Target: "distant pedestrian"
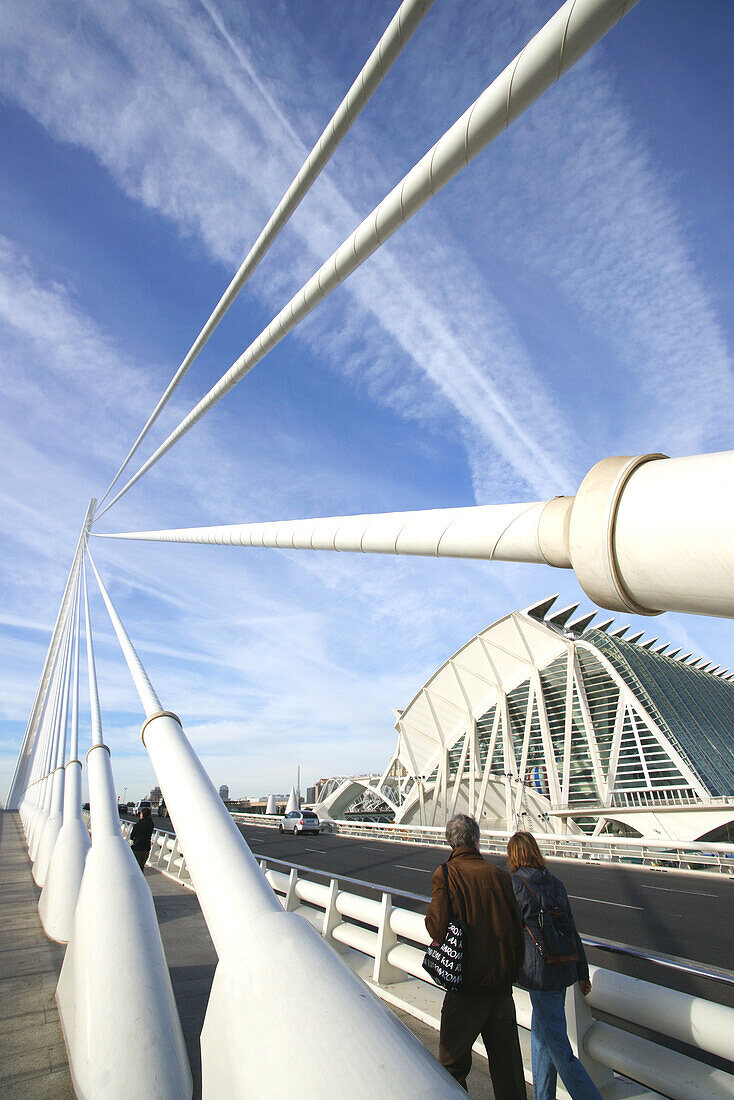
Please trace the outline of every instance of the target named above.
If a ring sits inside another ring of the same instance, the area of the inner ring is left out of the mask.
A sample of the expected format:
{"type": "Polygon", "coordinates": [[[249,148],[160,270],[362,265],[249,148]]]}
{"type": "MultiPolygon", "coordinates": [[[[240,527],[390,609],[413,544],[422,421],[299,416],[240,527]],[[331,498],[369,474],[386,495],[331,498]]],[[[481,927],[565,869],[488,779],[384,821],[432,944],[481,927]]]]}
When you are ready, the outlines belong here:
{"type": "Polygon", "coordinates": [[[440,944],[443,940],[449,923],[449,911],[465,925],[463,960],[463,983],[460,991],[447,990],[441,1013],[439,1061],[465,1090],[472,1061],[471,1047],[480,1033],[486,1047],[495,1100],[526,1100],[526,1090],[511,986],[521,970],[524,953],[524,939],[521,920],[509,873],[485,860],[479,851],[480,827],[473,817],[459,813],[446,825],[446,838],[452,850],[447,863],[435,871],[432,878],[432,899],[424,922],[433,941],[440,944]]]}
{"type": "Polygon", "coordinates": [[[130,837],[132,851],[143,873],[151,848],[151,841],[154,825],[150,809],[146,807],[140,812],[139,819],[133,826],[130,837]]]}
{"type": "Polygon", "coordinates": [[[525,927],[525,963],[518,984],[529,991],[532,1005],[531,1046],[534,1100],[555,1100],[558,1075],[573,1100],[602,1100],[600,1092],[579,1060],[574,1056],[568,1039],[565,1014],[565,990],[577,981],[584,997],[591,991],[588,966],[583,946],[577,931],[563,882],[549,872],[535,839],[529,832],[517,832],[508,841],[508,863],[514,889],[525,927]],[[548,935],[544,938],[538,919],[542,908],[546,927],[549,923],[548,913],[559,912],[559,918],[550,917],[554,927],[569,933],[562,953],[554,957],[547,952],[548,935]]]}

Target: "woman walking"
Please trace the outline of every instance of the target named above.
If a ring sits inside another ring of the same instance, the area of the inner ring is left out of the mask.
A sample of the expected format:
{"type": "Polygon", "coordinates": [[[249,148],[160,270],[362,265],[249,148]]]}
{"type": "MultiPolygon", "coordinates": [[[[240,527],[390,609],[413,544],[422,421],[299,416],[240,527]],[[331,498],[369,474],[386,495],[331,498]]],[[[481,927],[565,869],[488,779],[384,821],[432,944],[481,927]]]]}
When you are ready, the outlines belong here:
{"type": "Polygon", "coordinates": [[[600,1093],[580,1061],[574,1056],[567,1035],[565,1012],[565,990],[577,981],[584,997],[591,991],[589,972],[583,947],[574,922],[565,888],[560,880],[549,872],[534,837],[528,832],[517,832],[508,841],[508,867],[525,928],[526,949],[524,966],[518,984],[529,991],[532,1005],[531,1047],[534,1100],[555,1100],[558,1074],[573,1100],[602,1100],[600,1093]],[[551,923],[561,931],[564,924],[568,932],[568,941],[555,957],[548,951],[548,941],[552,934],[551,923]],[[545,940],[541,927],[540,910],[547,914],[556,909],[560,915],[556,921],[545,919],[545,940]]]}

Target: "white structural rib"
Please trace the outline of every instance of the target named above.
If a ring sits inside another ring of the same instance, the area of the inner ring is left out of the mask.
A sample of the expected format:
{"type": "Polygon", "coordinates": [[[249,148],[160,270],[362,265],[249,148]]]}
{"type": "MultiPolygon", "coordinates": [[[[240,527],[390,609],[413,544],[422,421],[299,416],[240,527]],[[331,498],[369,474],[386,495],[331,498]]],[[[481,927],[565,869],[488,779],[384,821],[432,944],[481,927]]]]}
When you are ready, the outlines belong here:
{"type": "Polygon", "coordinates": [[[224,396],[301,321],[446,184],[504,130],[636,4],[639,0],[568,0],[507,67],[313,275],[107,505],[100,516],[127,492],[195,423],[224,396]]]}
{"type": "Polygon", "coordinates": [[[252,247],[179,367],[100,501],[105,500],[186,373],[238,295],[312,186],[367,103],[433,4],[435,0],[403,0],[381,38],[252,247]]]}

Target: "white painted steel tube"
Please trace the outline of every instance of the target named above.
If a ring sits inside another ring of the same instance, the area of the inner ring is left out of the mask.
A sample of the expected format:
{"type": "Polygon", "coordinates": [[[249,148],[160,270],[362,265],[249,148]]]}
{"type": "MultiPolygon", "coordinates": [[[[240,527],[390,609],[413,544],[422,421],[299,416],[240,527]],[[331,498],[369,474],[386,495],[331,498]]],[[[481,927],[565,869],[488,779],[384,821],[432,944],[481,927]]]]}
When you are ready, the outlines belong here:
{"type": "Polygon", "coordinates": [[[66,943],[71,933],[73,919],[90,844],[89,834],[81,818],[81,764],[78,758],[79,676],[79,617],[81,601],[78,587],[76,602],[71,687],[71,722],[69,759],[64,769],[64,791],[63,822],[50,859],[48,870],[38,906],[40,918],[46,935],[57,942],[66,943]]]}
{"type": "Polygon", "coordinates": [[[589,471],[575,495],[542,502],[216,526],[114,534],[101,537],[253,547],[461,557],[546,564],[558,567],[573,567],[585,592],[601,607],[641,614],[656,614],[665,610],[734,617],[734,472],[734,451],[672,459],[660,455],[620,456],[602,460],[589,471]]]}
{"type": "Polygon", "coordinates": [[[83,1100],[117,1100],[122,1096],[155,1096],[165,1100],[187,1100],[193,1093],[193,1083],[151,894],[130,849],[121,834],[109,751],[103,740],[87,594],[84,583],[84,595],[93,744],[87,755],[93,844],[87,858],[57,992],[57,1000],[76,1094],[83,1100]],[[120,1006],[120,989],[125,991],[125,1006],[120,1006]]]}
{"type": "Polygon", "coordinates": [[[88,558],[91,565],[112,624],[146,715],[149,717],[163,709],[159,699],[113,605],[91,557],[88,551],[88,558]]]}
{"type": "Polygon", "coordinates": [[[390,914],[390,928],[397,935],[402,936],[417,943],[427,946],[431,941],[430,936],[426,930],[424,918],[421,914],[398,908],[393,908],[390,914]]]}
{"type": "Polygon", "coordinates": [[[36,808],[28,838],[28,850],[31,861],[35,861],[39,844],[49,813],[49,800],[52,787],[56,739],[58,735],[65,671],[68,636],[66,628],[58,651],[52,678],[49,682],[49,698],[53,696],[52,704],[43,712],[46,726],[45,735],[42,739],[41,758],[36,798],[36,808]]]}
{"type": "Polygon", "coordinates": [[[297,520],[127,533],[97,536],[123,539],[285,549],[304,549],[383,554],[462,557],[492,560],[529,561],[545,564],[539,543],[538,528],[545,501],[528,504],[496,505],[297,520]]]}
{"type": "Polygon", "coordinates": [[[165,713],[90,556],[90,561],[113,626],[147,717],[143,739],[161,787],[167,806],[195,885],[204,916],[218,954],[225,953],[229,944],[240,935],[242,924],[261,913],[278,910],[279,906],[258,865],[176,719],[165,713]]]}
{"type": "Polygon", "coordinates": [[[635,469],[625,484],[614,516],[613,547],[623,593],[631,595],[634,604],[649,609],[689,612],[734,617],[734,451],[647,462],[635,469]]]}
{"type": "Polygon", "coordinates": [[[591,967],[592,991],[589,997],[589,1004],[615,1016],[664,1033],[689,1045],[731,1061],[733,1052],[734,1010],[730,1007],[607,970],[591,967]]]}
{"type": "Polygon", "coordinates": [[[438,192],[542,94],[636,4],[638,0],[568,0],[507,67],[313,275],[196,406],[190,412],[109,503],[106,511],[301,321],[438,192]]]}
{"type": "Polygon", "coordinates": [[[325,885],[308,880],[299,878],[296,884],[295,891],[297,898],[306,902],[320,906],[323,910],[328,903],[329,893],[329,887],[325,885]]]}
{"type": "Polygon", "coordinates": [[[38,906],[40,918],[46,935],[57,942],[66,943],[69,938],[90,844],[89,834],[80,817],[81,763],[76,759],[65,766],[65,806],[64,819],[54,847],[38,906]],[[66,811],[67,800],[79,807],[77,813],[69,815],[66,811]]]}
{"type": "Polygon", "coordinates": [[[63,823],[64,773],[63,763],[65,754],[69,713],[71,666],[71,633],[72,621],[70,617],[70,627],[66,650],[60,710],[56,734],[54,758],[55,768],[51,777],[50,793],[47,797],[47,806],[48,812],[35,855],[32,871],[34,880],[38,886],[43,887],[54,847],[63,823]]]}
{"type": "Polygon", "coordinates": [[[422,965],[426,951],[405,944],[400,943],[388,951],[387,958],[389,964],[406,973],[425,981],[429,984],[436,985],[422,965]]]}
{"type": "Polygon", "coordinates": [[[44,664],[42,673],[13,778],[6,805],[8,809],[16,808],[27,783],[29,765],[36,739],[44,700],[45,700],[69,608],[70,602],[88,531],[97,502],[93,497],[89,504],[65,586],[44,664]]]}
{"type": "MultiPolygon", "coordinates": [[[[311,187],[433,4],[434,0],[403,0],[381,38],[252,247],[169,384],[101,499],[100,504],[105,500],[186,373],[197,357],[237,296],[311,187]]],[[[109,506],[119,499],[120,493],[109,506]]]]}
{"type": "MultiPolygon", "coordinates": [[[[123,1097],[155,1097],[159,1100],[187,1100],[192,1096],[193,1083],[151,894],[131,851],[118,830],[114,836],[96,834],[88,859],[56,995],[75,1091],[80,1100],[119,1100],[123,1097]]],[[[102,777],[109,753],[97,746],[92,753],[98,768],[90,768],[91,797],[107,794],[94,789],[95,780],[102,777]]]]}
{"type": "Polygon", "coordinates": [[[90,704],[91,737],[93,746],[104,744],[102,729],[100,704],[97,685],[95,657],[94,653],[86,576],[86,568],[82,565],[82,584],[85,615],[85,628],[87,663],[90,704]]]}
{"type": "Polygon", "coordinates": [[[339,914],[370,925],[375,928],[379,928],[382,910],[381,902],[344,891],[340,891],[337,895],[335,903],[336,910],[339,914]]]}
{"type": "Polygon", "coordinates": [[[370,957],[374,958],[377,950],[377,934],[358,925],[347,923],[337,924],[332,932],[333,938],[337,941],[353,948],[370,957]]]}
{"type": "Polygon", "coordinates": [[[584,1050],[597,1061],[614,1069],[617,1073],[643,1084],[672,1100],[734,1100],[734,1076],[635,1035],[596,1020],[584,1034],[584,1050]]]}
{"type": "Polygon", "coordinates": [[[87,763],[90,800],[90,818],[93,842],[97,839],[105,837],[112,838],[120,834],[119,814],[117,810],[113,776],[111,765],[109,748],[104,744],[92,745],[87,756],[87,763]]]}
{"type": "Polygon", "coordinates": [[[178,720],[164,712],[95,568],[102,594],[124,655],[148,715],[142,733],[219,959],[201,1038],[203,1094],[211,1098],[248,1097],[258,1100],[272,1089],[273,1066],[278,1066],[278,1085],[284,1094],[301,1091],[303,1080],[319,1080],[322,1100],[361,1095],[367,1082],[388,1100],[412,1100],[416,1095],[435,1100],[466,1095],[419,1043],[341,963],[321,937],[293,913],[284,912],[186,737],[178,720]],[[262,990],[288,988],[294,1003],[310,1005],[294,1032],[290,1018],[277,1008],[265,1012],[262,990]],[[326,1079],[322,1072],[324,1063],[330,1066],[326,1079]],[[258,996],[260,1008],[252,1012],[258,996]]]}

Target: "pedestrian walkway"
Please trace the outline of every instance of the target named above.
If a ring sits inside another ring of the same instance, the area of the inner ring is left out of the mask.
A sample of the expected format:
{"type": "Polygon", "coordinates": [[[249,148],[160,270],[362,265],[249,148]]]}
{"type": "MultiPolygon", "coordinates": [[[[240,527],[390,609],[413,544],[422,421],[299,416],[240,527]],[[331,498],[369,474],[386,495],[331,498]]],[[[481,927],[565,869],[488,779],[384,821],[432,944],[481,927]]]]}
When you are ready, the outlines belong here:
{"type": "Polygon", "coordinates": [[[40,892],[33,880],[18,812],[0,811],[0,1095],[5,1100],[73,1100],[74,1096],[54,995],[65,949],[48,940],[43,931],[37,909],[40,892]]]}
{"type": "MultiPolygon", "coordinates": [[[[0,810],[0,1097],[4,1100],[75,1100],[54,996],[65,948],[46,939],[36,910],[40,891],[33,881],[19,814],[0,810]]],[[[201,1098],[201,1063],[199,1041],[217,958],[195,894],[148,866],[144,874],[152,893],[194,1080],[194,1100],[201,1098]]],[[[473,1100],[492,1100],[486,1061],[475,1055],[468,1086],[473,1100]]],[[[404,1013],[395,1013],[435,1055],[438,1048],[438,1033],[404,1013]]],[[[120,1011],[124,1013],[124,976],[120,980],[120,1011]]]]}

